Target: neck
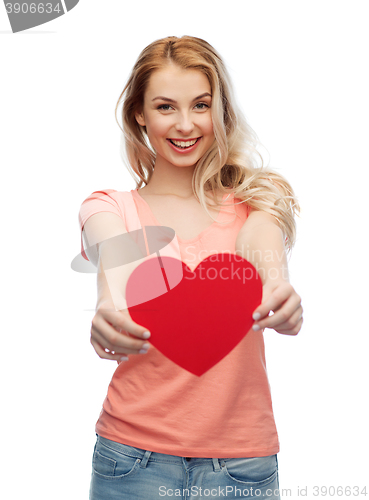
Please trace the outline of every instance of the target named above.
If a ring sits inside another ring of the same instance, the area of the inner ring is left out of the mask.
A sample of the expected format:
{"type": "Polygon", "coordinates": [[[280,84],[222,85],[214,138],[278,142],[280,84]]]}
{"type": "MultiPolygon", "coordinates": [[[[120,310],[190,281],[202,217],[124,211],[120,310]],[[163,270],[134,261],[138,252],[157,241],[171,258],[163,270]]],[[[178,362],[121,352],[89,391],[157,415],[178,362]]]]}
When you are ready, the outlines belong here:
{"type": "Polygon", "coordinates": [[[161,195],[170,194],[185,198],[193,196],[192,182],[193,174],[195,169],[195,165],[183,167],[178,167],[168,162],[159,156],[156,159],[153,173],[148,185],[143,188],[147,194],[154,194],[161,195]]]}

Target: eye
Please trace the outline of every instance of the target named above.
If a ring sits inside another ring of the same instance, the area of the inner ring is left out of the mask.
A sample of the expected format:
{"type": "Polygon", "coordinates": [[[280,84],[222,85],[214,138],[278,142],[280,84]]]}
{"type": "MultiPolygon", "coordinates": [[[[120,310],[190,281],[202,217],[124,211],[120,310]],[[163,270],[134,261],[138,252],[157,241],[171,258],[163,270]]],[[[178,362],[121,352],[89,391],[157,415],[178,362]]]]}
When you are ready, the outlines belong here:
{"type": "Polygon", "coordinates": [[[158,110],[162,110],[166,111],[170,109],[168,108],[172,107],[168,104],[164,104],[157,107],[158,110]]]}
{"type": "Polygon", "coordinates": [[[198,110],[199,109],[204,109],[209,108],[209,105],[205,103],[201,102],[202,103],[198,103],[194,106],[196,107],[199,106],[198,110]]]}

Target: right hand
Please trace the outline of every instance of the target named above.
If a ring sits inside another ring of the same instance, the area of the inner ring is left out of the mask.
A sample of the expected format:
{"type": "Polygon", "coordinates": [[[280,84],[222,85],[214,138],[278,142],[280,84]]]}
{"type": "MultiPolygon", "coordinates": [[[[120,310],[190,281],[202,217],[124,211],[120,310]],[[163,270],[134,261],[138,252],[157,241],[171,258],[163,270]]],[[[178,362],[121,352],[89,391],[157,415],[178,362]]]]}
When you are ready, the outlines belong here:
{"type": "Polygon", "coordinates": [[[113,303],[109,301],[102,304],[96,309],[96,313],[91,324],[91,337],[90,341],[99,357],[103,359],[115,360],[119,363],[128,360],[127,354],[145,354],[139,352],[146,343],[147,349],[151,346],[143,335],[148,329],[135,323],[130,316],[128,309],[120,310],[116,311],[113,303]]]}

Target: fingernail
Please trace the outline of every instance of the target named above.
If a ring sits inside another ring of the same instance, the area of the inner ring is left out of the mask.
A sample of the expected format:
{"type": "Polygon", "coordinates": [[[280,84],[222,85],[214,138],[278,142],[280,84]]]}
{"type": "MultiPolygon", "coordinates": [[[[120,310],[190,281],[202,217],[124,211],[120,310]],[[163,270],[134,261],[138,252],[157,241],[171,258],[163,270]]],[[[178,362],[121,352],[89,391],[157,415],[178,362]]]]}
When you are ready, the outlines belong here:
{"type": "Polygon", "coordinates": [[[259,330],[260,328],[260,326],[258,325],[253,325],[252,329],[255,331],[259,330]]]}
{"type": "Polygon", "coordinates": [[[129,358],[125,356],[121,357],[120,360],[121,362],[128,361],[129,358]]]}
{"type": "Polygon", "coordinates": [[[144,354],[148,352],[147,349],[141,349],[140,351],[139,349],[139,353],[140,353],[144,354]]]}
{"type": "Polygon", "coordinates": [[[143,332],[142,336],[143,338],[148,339],[151,335],[152,334],[148,331],[144,331],[146,332],[143,332]]]}
{"type": "Polygon", "coordinates": [[[150,348],[150,343],[145,343],[142,345],[142,349],[147,350],[150,348]]]}
{"type": "Polygon", "coordinates": [[[259,320],[261,316],[262,315],[258,312],[257,312],[255,313],[254,313],[252,317],[253,317],[254,320],[259,320]]]}

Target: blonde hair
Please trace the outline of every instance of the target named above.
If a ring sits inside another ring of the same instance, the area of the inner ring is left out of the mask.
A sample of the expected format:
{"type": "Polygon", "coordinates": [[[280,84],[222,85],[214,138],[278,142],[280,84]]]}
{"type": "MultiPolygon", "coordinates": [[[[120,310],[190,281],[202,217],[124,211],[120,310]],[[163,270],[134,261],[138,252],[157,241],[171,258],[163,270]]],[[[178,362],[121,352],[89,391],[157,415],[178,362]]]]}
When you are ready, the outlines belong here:
{"type": "MultiPolygon", "coordinates": [[[[139,56],[128,80],[118,100],[115,111],[116,120],[119,103],[123,100],[121,129],[124,135],[128,170],[134,179],[138,188],[149,183],[153,173],[155,162],[155,154],[150,146],[145,128],[138,124],[135,117],[135,112],[141,109],[149,79],[153,72],[173,63],[184,69],[196,69],[207,75],[212,91],[212,102],[211,109],[215,142],[198,162],[195,168],[192,183],[194,195],[209,215],[205,192],[219,190],[220,194],[233,192],[234,196],[254,209],[266,211],[277,219],[285,237],[285,245],[288,252],[295,245],[296,233],[295,215],[301,210],[290,183],[280,174],[264,167],[263,158],[256,148],[260,143],[255,133],[248,124],[235,102],[231,81],[222,59],[213,47],[202,39],[190,36],[177,37],[170,36],[155,41],[146,47],[139,56]]],[[[215,200],[217,206],[223,205],[215,200]]]]}

